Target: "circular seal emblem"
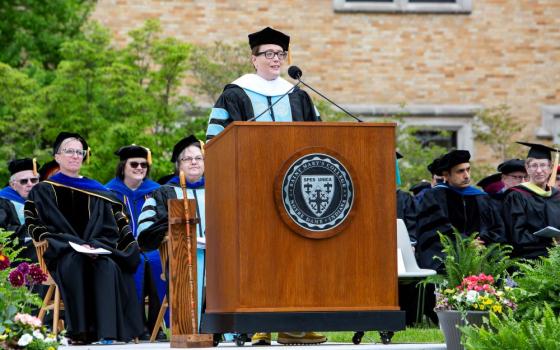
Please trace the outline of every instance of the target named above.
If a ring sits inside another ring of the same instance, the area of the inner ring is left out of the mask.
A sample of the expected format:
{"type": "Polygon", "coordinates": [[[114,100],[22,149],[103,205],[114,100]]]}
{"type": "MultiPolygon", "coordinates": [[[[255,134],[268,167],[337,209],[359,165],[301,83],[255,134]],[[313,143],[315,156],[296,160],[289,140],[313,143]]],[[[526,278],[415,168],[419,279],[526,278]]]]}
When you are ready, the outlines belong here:
{"type": "Polygon", "coordinates": [[[293,162],[286,172],[282,182],[282,200],[288,216],[299,226],[309,231],[320,232],[329,230],[341,224],[347,217],[352,207],[354,199],[354,188],[350,174],[340,161],[330,155],[319,153],[311,153],[303,156],[293,162]]]}

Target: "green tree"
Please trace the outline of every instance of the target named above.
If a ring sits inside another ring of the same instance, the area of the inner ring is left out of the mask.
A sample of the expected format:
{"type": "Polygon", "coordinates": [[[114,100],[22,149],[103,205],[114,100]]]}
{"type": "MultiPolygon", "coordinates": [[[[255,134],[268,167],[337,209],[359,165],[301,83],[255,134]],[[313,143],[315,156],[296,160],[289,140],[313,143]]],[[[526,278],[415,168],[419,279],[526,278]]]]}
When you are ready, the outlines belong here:
{"type": "Polygon", "coordinates": [[[192,107],[192,101],[180,95],[181,82],[189,68],[189,60],[192,46],[172,38],[161,39],[159,22],[149,20],[143,27],[130,33],[133,42],[123,49],[117,49],[112,46],[109,31],[94,22],[84,28],[83,36],[63,44],[61,50],[63,59],[60,63],[52,84],[41,91],[41,96],[46,106],[49,118],[44,137],[45,148],[49,148],[51,142],[59,131],[64,130],[79,132],[87,139],[92,149],[91,163],[84,168],[84,174],[103,181],[109,180],[113,175],[117,160],[113,152],[122,145],[134,143],[148,147],[152,150],[154,163],[152,177],[156,178],[172,171],[173,165],[169,160],[172,147],[177,140],[191,133],[200,134],[205,127],[205,121],[187,115],[187,109],[196,115],[201,112],[192,107]]]}
{"type": "Polygon", "coordinates": [[[518,145],[512,141],[523,129],[523,124],[515,119],[511,114],[509,105],[500,105],[499,106],[480,110],[475,117],[473,127],[476,140],[490,147],[493,152],[495,157],[503,161],[509,158],[518,156],[520,152],[518,145]]]}
{"type": "Polygon", "coordinates": [[[12,0],[0,2],[0,61],[8,64],[13,67],[24,67],[31,61],[38,61],[45,69],[54,69],[61,60],[59,49],[64,42],[80,35],[80,28],[87,19],[96,2],[95,0],[12,0]]]}
{"type": "MultiPolygon", "coordinates": [[[[40,139],[35,136],[41,133],[46,122],[46,112],[43,105],[38,97],[39,85],[25,74],[0,62],[0,133],[2,136],[2,142],[0,145],[0,159],[8,161],[17,158],[40,156],[41,154],[35,151],[41,148],[40,139]]],[[[7,179],[9,174],[6,166],[0,166],[0,178],[7,179]]]]}
{"type": "Polygon", "coordinates": [[[203,96],[207,97],[213,102],[217,100],[222,91],[224,86],[241,76],[255,71],[250,61],[250,52],[246,43],[228,44],[221,42],[216,42],[211,45],[205,46],[196,46],[192,53],[190,71],[195,80],[190,84],[195,92],[203,96]]]}
{"type": "Polygon", "coordinates": [[[433,160],[447,152],[446,148],[433,144],[423,145],[416,135],[417,127],[409,126],[401,122],[397,128],[397,148],[404,158],[399,161],[399,166],[401,178],[401,187],[406,191],[413,185],[423,180],[431,181],[431,174],[426,168],[433,160]]]}

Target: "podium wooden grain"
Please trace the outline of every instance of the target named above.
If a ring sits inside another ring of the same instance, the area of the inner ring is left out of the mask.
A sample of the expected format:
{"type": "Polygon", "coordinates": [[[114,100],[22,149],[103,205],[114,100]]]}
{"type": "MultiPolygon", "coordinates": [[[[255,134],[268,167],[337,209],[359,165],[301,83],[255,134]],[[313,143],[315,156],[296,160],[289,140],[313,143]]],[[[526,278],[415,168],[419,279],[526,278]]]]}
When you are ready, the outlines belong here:
{"type": "MultiPolygon", "coordinates": [[[[170,248],[169,257],[169,268],[170,274],[169,279],[171,334],[171,348],[189,348],[212,347],[213,339],[213,334],[193,334],[193,325],[191,319],[191,310],[189,301],[191,297],[188,280],[187,254],[188,250],[188,243],[186,233],[186,222],[184,214],[184,204],[183,200],[168,200],[168,207],[170,248]]],[[[195,295],[192,296],[195,301],[194,311],[195,315],[195,325],[198,325],[198,299],[196,294],[197,288],[197,258],[196,223],[192,222],[190,225],[191,237],[191,251],[193,259],[193,274],[195,295]]],[[[189,218],[195,218],[196,200],[189,200],[189,218]]]]}
{"type": "Polygon", "coordinates": [[[206,145],[205,167],[206,190],[207,284],[206,317],[218,316],[224,326],[214,326],[214,320],[208,329],[242,329],[228,320],[230,315],[253,314],[257,316],[279,314],[296,317],[305,313],[335,312],[378,312],[399,313],[397,292],[395,146],[395,123],[305,123],[235,122],[206,145]],[[295,232],[282,218],[282,213],[275,200],[275,182],[286,162],[295,154],[318,148],[331,150],[341,157],[351,170],[352,181],[355,185],[355,201],[349,221],[341,232],[324,239],[309,239],[295,232]]]}

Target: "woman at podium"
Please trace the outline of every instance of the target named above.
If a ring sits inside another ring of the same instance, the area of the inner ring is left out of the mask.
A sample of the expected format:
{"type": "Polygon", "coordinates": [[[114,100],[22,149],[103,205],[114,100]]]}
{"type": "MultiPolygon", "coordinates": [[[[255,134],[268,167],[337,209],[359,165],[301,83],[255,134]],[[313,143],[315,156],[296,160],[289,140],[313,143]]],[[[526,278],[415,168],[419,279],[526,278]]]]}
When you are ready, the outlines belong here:
{"type": "Polygon", "coordinates": [[[290,36],[268,27],[258,32],[249,34],[249,45],[251,49],[251,61],[255,69],[255,73],[244,75],[226,86],[211,111],[206,137],[208,141],[218,134],[234,121],[250,121],[248,120],[275,122],[306,121],[320,121],[320,116],[311,99],[307,93],[280,77],[281,68],[289,57],[289,48],[290,36]]]}
{"type": "MultiPolygon", "coordinates": [[[[206,138],[210,140],[222,131],[233,121],[256,121],[279,122],[304,121],[321,121],[320,116],[311,99],[307,93],[280,77],[281,68],[289,57],[289,50],[290,36],[266,26],[263,30],[248,35],[251,52],[251,61],[255,69],[255,73],[244,75],[226,86],[211,111],[206,138]]],[[[278,333],[278,343],[285,344],[316,344],[326,342],[326,337],[321,334],[313,332],[301,332],[289,333],[278,333]]],[[[252,345],[271,345],[271,333],[255,333],[252,338],[252,345]]]]}

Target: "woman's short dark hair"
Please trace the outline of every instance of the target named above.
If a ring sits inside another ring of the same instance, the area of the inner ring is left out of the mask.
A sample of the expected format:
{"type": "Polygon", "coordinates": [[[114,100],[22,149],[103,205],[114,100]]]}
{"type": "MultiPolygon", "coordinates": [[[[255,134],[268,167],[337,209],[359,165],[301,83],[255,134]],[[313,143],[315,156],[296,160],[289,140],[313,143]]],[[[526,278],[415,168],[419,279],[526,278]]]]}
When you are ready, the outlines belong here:
{"type": "MultiPolygon", "coordinates": [[[[124,180],[124,170],[128,159],[124,160],[121,160],[117,165],[116,169],[115,176],[121,180],[124,180]]],[[[151,167],[148,163],[148,166],[146,170],[146,176],[143,178],[145,179],[149,177],[151,167]]]]}

